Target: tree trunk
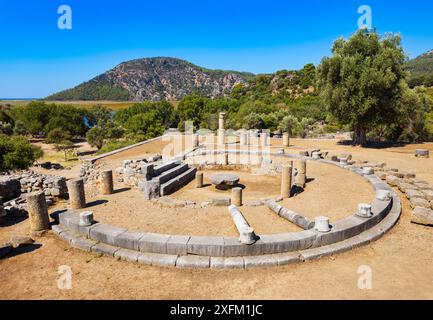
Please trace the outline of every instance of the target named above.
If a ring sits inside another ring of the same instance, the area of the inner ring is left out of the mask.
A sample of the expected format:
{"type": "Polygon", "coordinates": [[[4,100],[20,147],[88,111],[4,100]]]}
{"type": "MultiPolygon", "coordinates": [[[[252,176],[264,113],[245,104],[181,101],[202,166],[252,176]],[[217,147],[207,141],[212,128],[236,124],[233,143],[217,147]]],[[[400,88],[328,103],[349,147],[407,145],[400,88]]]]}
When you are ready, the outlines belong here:
{"type": "Polygon", "coordinates": [[[355,126],[354,131],[354,135],[353,144],[355,145],[359,145],[364,146],[367,144],[366,131],[364,127],[362,126],[355,126]]]}

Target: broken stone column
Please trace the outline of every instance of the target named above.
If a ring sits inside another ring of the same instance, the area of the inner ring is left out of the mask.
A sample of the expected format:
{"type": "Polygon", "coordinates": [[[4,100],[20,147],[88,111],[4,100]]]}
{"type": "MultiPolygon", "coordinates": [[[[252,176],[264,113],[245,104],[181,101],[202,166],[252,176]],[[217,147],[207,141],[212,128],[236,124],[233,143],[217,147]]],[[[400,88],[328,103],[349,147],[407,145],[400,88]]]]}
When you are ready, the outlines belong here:
{"type": "Polygon", "coordinates": [[[114,190],[113,183],[113,174],[112,170],[106,170],[101,172],[101,191],[103,195],[108,195],[113,194],[114,190]]]}
{"type": "Polygon", "coordinates": [[[320,216],[315,218],[315,230],[319,232],[324,233],[329,232],[331,229],[329,221],[330,221],[328,217],[320,216]]]}
{"type": "Polygon", "coordinates": [[[306,217],[305,217],[279,205],[275,200],[268,200],[267,199],[266,204],[270,210],[271,210],[283,218],[306,230],[312,229],[314,227],[315,223],[316,222],[312,221],[306,217]]]}
{"type": "Polygon", "coordinates": [[[236,227],[237,228],[240,235],[239,240],[242,244],[250,245],[256,242],[257,241],[257,237],[254,232],[254,230],[248,223],[241,212],[239,211],[235,205],[230,205],[228,209],[231,215],[236,227]]]}
{"type": "Polygon", "coordinates": [[[285,147],[289,147],[290,143],[290,138],[288,133],[286,132],[284,132],[283,135],[283,146],[285,147]]]}
{"type": "Polygon", "coordinates": [[[74,209],[78,209],[85,208],[86,204],[85,192],[84,185],[84,180],[82,179],[72,179],[67,182],[67,186],[69,195],[69,203],[71,208],[74,209]]]}
{"type": "Polygon", "coordinates": [[[193,148],[195,148],[199,147],[199,136],[198,134],[194,134],[193,137],[193,148]]]}
{"type": "Polygon", "coordinates": [[[307,180],[306,171],[307,162],[304,158],[300,161],[300,165],[298,169],[297,181],[297,185],[300,187],[305,188],[306,184],[306,178],[307,180]]]}
{"type": "Polygon", "coordinates": [[[291,194],[292,180],[292,167],[287,165],[286,165],[282,167],[281,182],[281,190],[280,194],[283,199],[285,199],[290,198],[291,194]]]}
{"type": "Polygon", "coordinates": [[[238,187],[234,187],[236,188],[232,188],[231,199],[231,204],[232,204],[239,207],[240,206],[242,206],[242,188],[238,187]]]}
{"type": "Polygon", "coordinates": [[[370,175],[374,174],[374,169],[370,167],[363,167],[362,171],[363,175],[370,175]]]}
{"type": "Polygon", "coordinates": [[[380,201],[389,201],[392,197],[392,195],[390,191],[388,190],[377,190],[376,195],[376,199],[378,199],[380,201]]]}
{"type": "Polygon", "coordinates": [[[362,203],[358,205],[358,210],[356,214],[358,216],[364,218],[370,218],[372,215],[372,207],[370,204],[366,204],[362,203]]]}
{"type": "Polygon", "coordinates": [[[27,208],[29,217],[30,225],[30,230],[32,234],[37,233],[50,229],[50,223],[49,221],[48,210],[44,192],[35,192],[33,193],[29,193],[26,198],[27,204],[27,208]]]}
{"type": "Polygon", "coordinates": [[[204,176],[203,172],[197,172],[196,175],[196,188],[202,188],[203,186],[203,178],[204,176]]]}
{"type": "Polygon", "coordinates": [[[219,115],[219,120],[218,139],[218,145],[224,145],[225,143],[225,121],[226,113],[222,112],[219,115]]]}
{"type": "Polygon", "coordinates": [[[93,212],[89,211],[85,211],[87,212],[81,212],[80,214],[80,218],[79,225],[82,226],[88,226],[92,225],[93,221],[93,212]]]}

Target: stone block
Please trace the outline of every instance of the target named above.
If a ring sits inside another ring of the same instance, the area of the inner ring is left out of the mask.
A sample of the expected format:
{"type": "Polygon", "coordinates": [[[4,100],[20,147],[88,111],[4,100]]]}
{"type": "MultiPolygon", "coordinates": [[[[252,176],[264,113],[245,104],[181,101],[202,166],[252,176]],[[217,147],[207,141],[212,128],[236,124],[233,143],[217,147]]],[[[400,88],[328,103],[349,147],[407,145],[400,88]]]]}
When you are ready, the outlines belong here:
{"type": "Polygon", "coordinates": [[[56,235],[60,235],[61,233],[66,231],[66,229],[60,225],[54,225],[52,226],[52,230],[56,235]]]}
{"type": "Polygon", "coordinates": [[[412,212],[411,222],[418,224],[430,226],[433,226],[433,210],[427,208],[421,207],[416,207],[412,212]]]}
{"type": "Polygon", "coordinates": [[[260,239],[251,245],[245,245],[241,244],[237,238],[231,237],[224,237],[224,257],[235,257],[253,255],[259,255],[265,253],[265,243],[260,239]]]}
{"type": "Polygon", "coordinates": [[[333,254],[333,249],[329,246],[323,246],[325,247],[321,247],[300,251],[301,257],[302,260],[307,261],[318,259],[323,257],[330,256],[333,254]]]}
{"type": "Polygon", "coordinates": [[[79,249],[90,252],[93,245],[94,246],[96,244],[95,242],[89,239],[81,237],[72,237],[70,242],[72,247],[78,248],[79,249]]]}
{"type": "Polygon", "coordinates": [[[421,190],[422,193],[426,199],[426,200],[431,201],[433,201],[433,190],[428,190],[428,189],[426,190],[421,190]]]}
{"type": "Polygon", "coordinates": [[[244,257],[244,261],[245,267],[246,269],[255,268],[271,267],[276,266],[278,265],[278,261],[276,257],[272,255],[262,255],[260,256],[250,256],[244,257]]]}
{"type": "Polygon", "coordinates": [[[406,196],[408,199],[419,198],[424,198],[424,194],[422,192],[412,189],[407,189],[406,192],[406,196]]]}
{"type": "Polygon", "coordinates": [[[132,262],[136,262],[138,261],[138,257],[142,254],[140,252],[132,250],[124,249],[120,249],[114,253],[114,257],[116,257],[122,260],[132,262]]]}
{"type": "Polygon", "coordinates": [[[145,181],[146,180],[141,180],[138,185],[139,188],[143,193],[145,200],[150,200],[159,198],[161,196],[160,191],[161,186],[159,182],[155,180],[145,181]]]}
{"type": "Polygon", "coordinates": [[[156,253],[143,253],[139,255],[137,260],[139,263],[156,266],[173,267],[176,265],[176,261],[178,257],[177,255],[158,254],[156,253]]]}
{"type": "Polygon", "coordinates": [[[431,207],[429,201],[425,200],[427,199],[419,198],[414,198],[410,199],[410,204],[413,209],[417,207],[420,207],[429,209],[431,207]]]}
{"type": "Polygon", "coordinates": [[[116,246],[117,245],[116,241],[116,237],[128,230],[126,229],[100,223],[91,228],[90,233],[90,238],[101,242],[107,244],[116,246]]]}
{"type": "Polygon", "coordinates": [[[187,244],[191,237],[187,235],[171,235],[168,240],[167,243],[167,254],[186,255],[187,255],[188,251],[188,249],[187,244]]]}
{"type": "Polygon", "coordinates": [[[209,268],[210,266],[210,257],[189,255],[190,256],[179,256],[176,262],[176,267],[183,268],[189,268],[196,269],[209,268]]]}
{"type": "Polygon", "coordinates": [[[150,233],[146,233],[139,241],[139,250],[142,252],[155,253],[166,254],[167,252],[167,243],[170,237],[170,235],[160,234],[150,233]]]}
{"type": "Polygon", "coordinates": [[[290,253],[286,253],[274,254],[273,257],[277,260],[278,266],[294,264],[300,262],[301,262],[300,255],[300,253],[298,252],[288,252],[290,253]]]}
{"type": "Polygon", "coordinates": [[[387,175],[387,176],[386,180],[389,185],[392,186],[397,186],[398,181],[399,183],[399,178],[394,175],[387,175]]]}
{"type": "Polygon", "coordinates": [[[139,250],[139,241],[145,234],[145,233],[127,230],[128,231],[126,231],[115,236],[114,242],[114,246],[115,245],[121,248],[133,250],[139,250]]]}
{"type": "Polygon", "coordinates": [[[100,253],[109,256],[114,256],[115,252],[119,250],[120,250],[120,248],[103,243],[99,243],[97,244],[96,244],[91,247],[91,251],[96,253],[100,253]]]}
{"type": "Polygon", "coordinates": [[[215,269],[243,269],[244,267],[244,259],[241,257],[231,257],[227,258],[217,257],[211,257],[210,260],[210,268],[215,269]]]}
{"type": "Polygon", "coordinates": [[[191,168],[169,181],[161,185],[160,192],[161,196],[169,195],[170,194],[176,191],[190,182],[195,179],[195,177],[197,170],[196,168],[191,168]]]}
{"type": "Polygon", "coordinates": [[[200,237],[194,236],[189,239],[187,244],[187,248],[188,254],[207,256],[221,257],[224,256],[224,241],[223,237],[200,237]]]}

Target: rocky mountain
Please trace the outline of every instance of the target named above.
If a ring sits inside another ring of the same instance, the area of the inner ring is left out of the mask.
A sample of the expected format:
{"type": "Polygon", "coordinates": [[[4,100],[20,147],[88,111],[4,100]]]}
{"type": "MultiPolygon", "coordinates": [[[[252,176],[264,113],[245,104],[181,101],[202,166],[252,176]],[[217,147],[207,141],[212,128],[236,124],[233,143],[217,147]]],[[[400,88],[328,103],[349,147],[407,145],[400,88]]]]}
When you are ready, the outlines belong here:
{"type": "Polygon", "coordinates": [[[433,49],[413,59],[407,62],[407,68],[410,73],[410,79],[409,83],[412,87],[422,85],[424,85],[429,87],[433,86],[433,49]]]}
{"type": "Polygon", "coordinates": [[[253,78],[254,74],[234,71],[212,70],[206,69],[177,58],[158,57],[133,60],[122,63],[114,68],[76,87],[51,95],[45,99],[50,100],[125,100],[139,101],[150,100],[178,100],[191,93],[196,93],[206,97],[213,98],[228,95],[236,84],[242,84],[253,78]]]}

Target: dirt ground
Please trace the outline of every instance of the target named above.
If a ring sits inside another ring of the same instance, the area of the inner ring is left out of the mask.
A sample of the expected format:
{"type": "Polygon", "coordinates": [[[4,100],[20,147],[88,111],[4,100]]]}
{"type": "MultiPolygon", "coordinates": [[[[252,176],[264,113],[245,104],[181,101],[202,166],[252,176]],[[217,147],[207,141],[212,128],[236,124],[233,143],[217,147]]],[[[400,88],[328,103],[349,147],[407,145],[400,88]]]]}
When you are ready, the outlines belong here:
{"type": "MultiPolygon", "coordinates": [[[[243,270],[182,270],[171,268],[151,267],[98,256],[71,248],[52,234],[38,239],[36,245],[26,252],[18,252],[14,255],[0,261],[0,299],[237,299],[433,299],[433,228],[410,224],[410,209],[404,197],[402,217],[396,226],[382,238],[371,244],[353,251],[311,262],[275,268],[243,270]],[[59,290],[56,283],[59,278],[58,268],[63,264],[72,268],[72,290],[59,290]],[[358,288],[359,266],[369,266],[372,271],[372,290],[362,290],[358,288]]],[[[341,175],[337,168],[311,165],[310,170],[314,180],[308,186],[308,191],[286,204],[296,211],[313,216],[322,211],[331,214],[335,206],[335,218],[344,213],[350,212],[359,201],[371,199],[371,190],[363,191],[368,184],[362,180],[358,181],[354,177],[341,175]]],[[[346,152],[352,154],[355,160],[385,161],[389,166],[416,173],[418,177],[433,184],[433,159],[416,159],[413,155],[413,150],[422,147],[433,151],[433,144],[411,145],[379,149],[365,149],[338,144],[334,141],[303,140],[291,139],[292,146],[286,152],[298,153],[302,149],[319,148],[335,154],[346,152]]],[[[128,215],[126,209],[109,212],[104,207],[109,207],[107,203],[91,208],[106,221],[114,221],[126,213],[128,224],[142,221],[140,227],[158,228],[177,231],[175,227],[154,221],[128,215]]],[[[284,223],[273,226],[275,219],[269,212],[261,217],[261,212],[256,214],[246,214],[252,225],[262,232],[287,227],[284,223]],[[268,220],[269,224],[258,227],[256,217],[262,221],[268,220]]],[[[3,223],[0,228],[0,242],[5,242],[11,235],[24,234],[28,231],[28,219],[20,221],[3,223]]],[[[208,226],[214,225],[205,217],[198,217],[186,211],[186,220],[180,213],[171,220],[190,229],[188,218],[208,226]]],[[[135,197],[134,191],[123,191],[107,198],[110,205],[122,196],[135,197]]],[[[175,197],[191,197],[190,185],[175,197]]],[[[108,166],[121,159],[106,159],[108,166]]],[[[125,160],[137,151],[122,154],[125,160]]],[[[270,179],[269,185],[277,184],[270,179]]],[[[232,233],[228,227],[225,232],[232,233]]],[[[221,225],[217,231],[223,231],[221,225]]]]}

